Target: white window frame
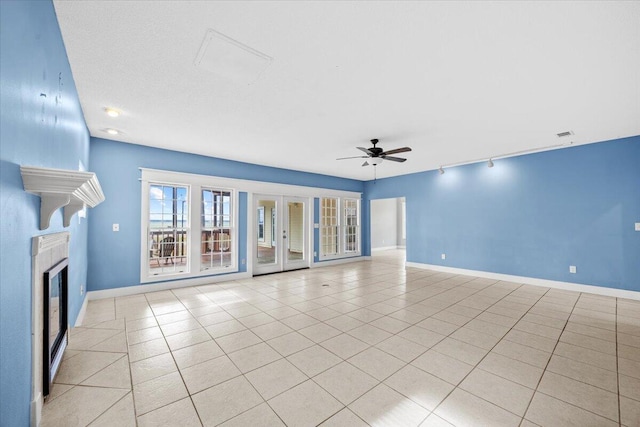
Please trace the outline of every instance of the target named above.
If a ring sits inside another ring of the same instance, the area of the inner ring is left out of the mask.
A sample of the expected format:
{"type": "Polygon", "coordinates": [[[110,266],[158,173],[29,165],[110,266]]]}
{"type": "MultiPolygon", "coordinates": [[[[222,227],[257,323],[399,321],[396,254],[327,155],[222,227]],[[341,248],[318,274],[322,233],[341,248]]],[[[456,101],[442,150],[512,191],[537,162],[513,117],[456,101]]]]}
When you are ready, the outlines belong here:
{"type": "Polygon", "coordinates": [[[318,247],[320,261],[361,256],[362,229],[361,226],[361,199],[352,197],[328,196],[320,198],[319,205],[320,209],[319,218],[320,229],[319,238],[320,239],[318,247]],[[338,253],[327,255],[323,254],[323,244],[322,240],[323,236],[323,199],[335,199],[337,202],[338,253]],[[346,219],[345,200],[355,200],[357,203],[357,247],[355,251],[346,252],[346,219]]]}
{"type": "Polygon", "coordinates": [[[147,169],[142,169],[141,186],[141,234],[140,257],[140,283],[146,283],[230,273],[238,272],[239,226],[239,195],[237,188],[229,188],[226,182],[221,182],[215,177],[200,175],[182,174],[173,172],[147,169]],[[154,274],[149,271],[149,236],[148,232],[149,210],[149,197],[150,187],[155,184],[189,187],[189,206],[188,210],[189,222],[189,230],[187,255],[188,259],[187,263],[188,271],[162,274],[154,274]],[[232,258],[230,265],[201,270],[201,236],[203,229],[201,221],[202,189],[228,191],[231,195],[232,223],[230,227],[232,236],[231,247],[232,258]]]}

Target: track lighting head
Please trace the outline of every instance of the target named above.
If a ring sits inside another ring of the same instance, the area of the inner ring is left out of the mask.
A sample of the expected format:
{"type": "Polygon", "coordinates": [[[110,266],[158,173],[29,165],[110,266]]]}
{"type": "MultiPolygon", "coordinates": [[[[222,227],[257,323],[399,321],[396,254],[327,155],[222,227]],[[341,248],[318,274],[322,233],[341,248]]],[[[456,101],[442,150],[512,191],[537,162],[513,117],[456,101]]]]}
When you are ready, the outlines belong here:
{"type": "Polygon", "coordinates": [[[445,173],[444,169],[443,169],[441,165],[440,168],[438,170],[441,175],[445,173]]]}
{"type": "Polygon", "coordinates": [[[491,160],[493,159],[489,159],[487,163],[487,166],[490,168],[492,168],[494,165],[493,161],[491,160]]]}

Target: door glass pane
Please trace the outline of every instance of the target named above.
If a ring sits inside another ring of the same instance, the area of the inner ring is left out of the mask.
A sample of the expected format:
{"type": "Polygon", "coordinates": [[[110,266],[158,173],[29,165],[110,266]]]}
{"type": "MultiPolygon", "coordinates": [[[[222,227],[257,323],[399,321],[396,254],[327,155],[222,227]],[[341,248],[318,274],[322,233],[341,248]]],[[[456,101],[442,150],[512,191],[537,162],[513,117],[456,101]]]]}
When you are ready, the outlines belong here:
{"type": "Polygon", "coordinates": [[[187,271],[189,223],[188,187],[160,184],[151,184],[149,188],[149,209],[148,238],[149,270],[151,274],[155,275],[177,273],[187,271]]]}
{"type": "Polygon", "coordinates": [[[257,216],[256,214],[257,224],[256,230],[257,234],[256,239],[257,244],[256,249],[257,259],[257,263],[261,265],[268,264],[275,264],[277,261],[276,249],[277,235],[276,219],[277,217],[276,208],[275,200],[258,200],[257,205],[259,206],[257,216]],[[264,212],[271,212],[271,215],[264,215],[264,212]]]}
{"type": "Polygon", "coordinates": [[[287,261],[304,260],[304,248],[305,244],[304,239],[304,203],[298,202],[287,202],[288,214],[288,235],[286,240],[287,248],[287,261]]]}

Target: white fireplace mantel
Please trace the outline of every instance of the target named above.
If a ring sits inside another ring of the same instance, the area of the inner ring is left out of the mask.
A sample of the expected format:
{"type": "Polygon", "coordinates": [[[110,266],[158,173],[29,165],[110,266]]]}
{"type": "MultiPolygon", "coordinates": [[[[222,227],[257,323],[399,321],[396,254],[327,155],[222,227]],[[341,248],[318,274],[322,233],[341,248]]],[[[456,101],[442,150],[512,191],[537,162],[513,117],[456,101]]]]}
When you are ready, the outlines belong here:
{"type": "Polygon", "coordinates": [[[105,199],[102,189],[95,173],[91,172],[24,166],[20,166],[25,191],[41,196],[40,229],[44,230],[49,227],[51,217],[57,209],[64,207],[64,226],[68,227],[71,221],[71,217],[85,206],[95,207],[105,199]]]}

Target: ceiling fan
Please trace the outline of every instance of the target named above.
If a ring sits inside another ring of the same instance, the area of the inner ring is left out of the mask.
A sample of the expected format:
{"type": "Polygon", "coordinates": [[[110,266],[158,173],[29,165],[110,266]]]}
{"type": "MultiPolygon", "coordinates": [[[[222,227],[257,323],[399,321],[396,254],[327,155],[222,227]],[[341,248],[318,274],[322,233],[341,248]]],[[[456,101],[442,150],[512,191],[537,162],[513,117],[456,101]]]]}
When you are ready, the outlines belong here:
{"type": "Polygon", "coordinates": [[[376,147],[376,144],[380,141],[377,139],[372,139],[371,142],[373,146],[372,148],[356,147],[356,148],[364,152],[367,156],[357,156],[338,158],[338,160],[357,158],[363,158],[368,159],[361,165],[364,166],[370,165],[376,166],[386,160],[397,162],[403,162],[407,159],[390,156],[394,154],[412,151],[410,147],[404,147],[385,151],[380,147],[376,147]]]}

